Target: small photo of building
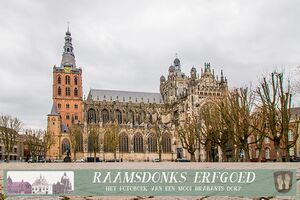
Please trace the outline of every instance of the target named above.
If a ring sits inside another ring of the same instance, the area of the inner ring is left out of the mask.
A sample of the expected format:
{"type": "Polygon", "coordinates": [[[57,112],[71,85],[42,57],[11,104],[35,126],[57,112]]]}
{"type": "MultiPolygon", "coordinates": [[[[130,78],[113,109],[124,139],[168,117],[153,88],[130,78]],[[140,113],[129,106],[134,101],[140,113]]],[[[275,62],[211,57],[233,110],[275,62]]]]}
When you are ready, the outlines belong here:
{"type": "Polygon", "coordinates": [[[63,194],[70,194],[74,192],[74,171],[8,171],[6,175],[7,179],[6,190],[9,195],[27,194],[40,195],[63,194]]]}

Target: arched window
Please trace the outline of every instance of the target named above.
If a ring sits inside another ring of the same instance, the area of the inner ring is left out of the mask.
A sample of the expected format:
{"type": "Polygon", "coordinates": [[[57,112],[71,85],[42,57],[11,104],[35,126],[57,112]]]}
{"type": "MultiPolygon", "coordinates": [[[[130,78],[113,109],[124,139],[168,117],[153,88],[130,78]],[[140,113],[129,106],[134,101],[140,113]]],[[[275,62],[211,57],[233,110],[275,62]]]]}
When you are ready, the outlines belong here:
{"type": "Polygon", "coordinates": [[[89,109],[88,114],[88,123],[96,123],[96,113],[94,109],[89,109]]]}
{"type": "Polygon", "coordinates": [[[113,152],[112,143],[112,139],[113,139],[111,135],[108,133],[107,132],[104,136],[104,152],[113,152]]]}
{"type": "Polygon", "coordinates": [[[75,135],[76,145],[76,151],[79,152],[83,152],[83,138],[82,133],[79,133],[75,135]]]}
{"type": "Polygon", "coordinates": [[[93,129],[93,128],[89,130],[88,143],[88,152],[94,152],[92,153],[98,152],[100,151],[99,136],[99,132],[98,134],[97,130],[93,129]]]}
{"type": "Polygon", "coordinates": [[[164,153],[170,153],[171,151],[171,138],[169,134],[163,134],[162,139],[162,149],[164,153]]]}
{"type": "Polygon", "coordinates": [[[61,96],[61,87],[59,85],[58,90],[58,96],[61,96]]]}
{"type": "Polygon", "coordinates": [[[74,96],[76,96],[77,98],[78,94],[78,89],[76,87],[74,90],[74,96]]]}
{"type": "Polygon", "coordinates": [[[255,151],[255,157],[258,158],[259,158],[259,155],[260,151],[261,150],[257,149],[255,151]]]}
{"type": "Polygon", "coordinates": [[[271,149],[267,148],[265,150],[265,157],[266,159],[270,159],[270,150],[271,149]]]}
{"type": "Polygon", "coordinates": [[[131,109],[128,113],[128,114],[127,118],[128,122],[132,123],[134,125],[135,124],[134,117],[134,113],[131,109]]]}
{"type": "Polygon", "coordinates": [[[290,147],[289,150],[289,154],[290,156],[294,156],[295,153],[294,148],[295,147],[290,147]]]}
{"type": "Polygon", "coordinates": [[[129,152],[128,143],[128,135],[125,133],[121,133],[119,137],[119,151],[124,153],[129,152]]]}
{"type": "Polygon", "coordinates": [[[70,150],[70,143],[68,139],[64,138],[62,141],[62,154],[67,154],[67,150],[68,151],[70,152],[71,148],[70,150]]]}
{"type": "Polygon", "coordinates": [[[65,83],[66,85],[70,85],[70,76],[66,75],[68,76],[65,76],[65,83]]]}
{"type": "Polygon", "coordinates": [[[116,112],[118,124],[122,124],[122,112],[119,110],[116,111],[116,112]]]}
{"type": "Polygon", "coordinates": [[[292,130],[289,130],[288,133],[288,140],[289,142],[295,140],[293,138],[293,134],[292,130]]]}
{"type": "Polygon", "coordinates": [[[61,84],[61,78],[60,74],[57,78],[57,83],[60,84],[61,84]]]}
{"type": "Polygon", "coordinates": [[[155,136],[155,135],[152,134],[148,136],[148,149],[149,153],[152,153],[157,152],[157,140],[155,136]]]}
{"type": "Polygon", "coordinates": [[[93,145],[93,139],[91,135],[89,135],[88,138],[88,151],[89,153],[93,152],[93,148],[94,150],[93,145]]]}
{"type": "Polygon", "coordinates": [[[68,87],[66,87],[66,91],[64,92],[66,92],[66,96],[70,96],[70,88],[68,87]]]}
{"type": "Polygon", "coordinates": [[[104,109],[101,111],[101,114],[102,120],[104,124],[108,122],[109,122],[109,114],[108,110],[104,109]]]}
{"type": "Polygon", "coordinates": [[[137,153],[142,153],[143,151],[143,138],[141,133],[136,133],[134,136],[134,152],[137,153]]]}
{"type": "Polygon", "coordinates": [[[78,80],[76,76],[74,78],[74,84],[77,85],[78,85],[78,80]]]}
{"type": "Polygon", "coordinates": [[[270,141],[269,137],[265,137],[264,139],[264,143],[267,144],[271,143],[270,142],[270,141]]]}

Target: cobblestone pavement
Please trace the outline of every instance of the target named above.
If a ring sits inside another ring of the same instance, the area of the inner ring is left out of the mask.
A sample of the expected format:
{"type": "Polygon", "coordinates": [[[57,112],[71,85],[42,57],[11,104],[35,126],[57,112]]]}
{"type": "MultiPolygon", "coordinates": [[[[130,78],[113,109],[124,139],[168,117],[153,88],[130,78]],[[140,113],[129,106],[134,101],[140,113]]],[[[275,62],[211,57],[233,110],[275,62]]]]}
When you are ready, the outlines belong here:
{"type": "MultiPolygon", "coordinates": [[[[70,169],[297,169],[297,197],[268,197],[268,199],[273,200],[284,200],[289,199],[296,200],[296,199],[300,200],[300,163],[183,163],[165,162],[159,163],[137,162],[125,162],[121,163],[67,163],[69,164],[61,163],[0,163],[0,193],[2,192],[3,176],[3,170],[8,169],[12,170],[13,169],[70,169]]],[[[155,199],[164,200],[169,200],[173,199],[178,200],[261,200],[256,197],[215,197],[217,196],[209,197],[152,197],[154,196],[146,197],[132,197],[134,196],[126,197],[76,197],[72,196],[70,197],[9,197],[6,199],[12,200],[16,199],[17,200],[58,200],[62,199],[79,200],[115,200],[119,199],[126,200],[137,200],[146,199],[157,200],[155,199]]]]}

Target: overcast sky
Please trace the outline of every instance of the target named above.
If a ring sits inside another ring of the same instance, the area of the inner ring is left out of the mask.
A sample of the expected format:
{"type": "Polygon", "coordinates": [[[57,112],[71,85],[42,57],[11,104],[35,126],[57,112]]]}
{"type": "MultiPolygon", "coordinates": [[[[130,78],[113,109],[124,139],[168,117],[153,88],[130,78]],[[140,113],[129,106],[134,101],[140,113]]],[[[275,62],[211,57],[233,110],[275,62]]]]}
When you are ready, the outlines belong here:
{"type": "Polygon", "coordinates": [[[211,0],[184,1],[144,0],[95,1],[29,0],[10,0],[1,2],[0,9],[0,114],[10,114],[18,117],[24,122],[25,127],[46,128],[46,116],[50,111],[52,103],[52,66],[60,64],[67,24],[69,20],[73,40],[73,44],[77,65],[83,69],[84,94],[87,95],[90,88],[112,89],[153,92],[159,92],[159,79],[162,74],[166,75],[168,68],[173,61],[176,53],[181,61],[183,71],[188,74],[192,66],[196,66],[198,73],[205,62],[209,62],[218,74],[222,68],[231,88],[245,86],[251,82],[255,84],[262,75],[277,69],[285,69],[286,73],[294,75],[295,69],[300,63],[300,28],[299,24],[300,14],[300,1],[286,0],[217,1],[211,0]]]}

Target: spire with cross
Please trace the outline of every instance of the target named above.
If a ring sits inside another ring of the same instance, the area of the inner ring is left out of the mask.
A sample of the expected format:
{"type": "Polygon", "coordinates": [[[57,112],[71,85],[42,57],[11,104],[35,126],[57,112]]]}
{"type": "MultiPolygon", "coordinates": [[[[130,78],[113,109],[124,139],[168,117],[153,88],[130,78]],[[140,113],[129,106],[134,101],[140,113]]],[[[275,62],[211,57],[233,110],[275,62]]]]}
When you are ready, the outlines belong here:
{"type": "Polygon", "coordinates": [[[70,24],[68,21],[67,24],[68,24],[66,33],[65,38],[64,51],[62,56],[61,67],[65,67],[67,66],[73,68],[77,67],[76,66],[75,61],[75,57],[73,52],[72,39],[70,31],[70,24]]]}

